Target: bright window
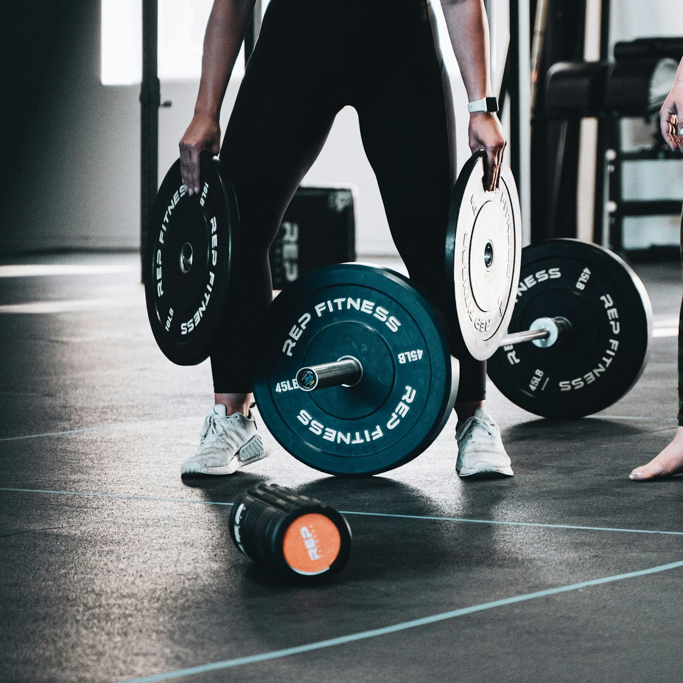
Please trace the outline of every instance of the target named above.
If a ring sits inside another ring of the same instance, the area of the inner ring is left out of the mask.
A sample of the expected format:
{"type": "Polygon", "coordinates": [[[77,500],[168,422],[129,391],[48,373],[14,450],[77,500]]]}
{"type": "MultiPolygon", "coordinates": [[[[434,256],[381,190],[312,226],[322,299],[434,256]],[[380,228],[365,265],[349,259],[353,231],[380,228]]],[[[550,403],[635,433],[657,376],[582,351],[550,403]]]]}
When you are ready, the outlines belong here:
{"type": "MultiPolygon", "coordinates": [[[[158,77],[163,80],[195,80],[200,78],[204,35],[213,0],[159,0],[158,45],[158,77]]],[[[101,77],[103,85],[132,85],[140,82],[142,69],[142,0],[102,0],[102,70],[101,77]]],[[[243,53],[241,52],[233,73],[242,75],[244,68],[243,53]]]]}
{"type": "Polygon", "coordinates": [[[128,85],[140,82],[142,57],[141,40],[141,0],[102,0],[101,53],[101,80],[104,85],[128,85]]]}

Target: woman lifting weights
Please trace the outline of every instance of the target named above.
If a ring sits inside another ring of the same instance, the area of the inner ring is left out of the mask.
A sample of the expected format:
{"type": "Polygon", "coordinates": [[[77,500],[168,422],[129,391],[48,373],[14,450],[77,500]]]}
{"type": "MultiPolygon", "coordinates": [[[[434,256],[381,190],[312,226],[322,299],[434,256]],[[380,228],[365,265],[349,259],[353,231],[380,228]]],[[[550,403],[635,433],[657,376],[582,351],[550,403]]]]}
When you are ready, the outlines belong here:
{"type": "MultiPolygon", "coordinates": [[[[273,295],[267,254],[291,197],[322,148],[338,111],[349,104],[357,110],[364,149],[376,175],[392,235],[412,279],[424,288],[443,310],[448,310],[443,270],[447,218],[455,176],[455,142],[451,92],[437,40],[435,19],[430,0],[272,0],[268,6],[257,45],[249,61],[221,147],[219,111],[254,5],[254,0],[215,0],[206,31],[201,79],[194,117],[180,143],[181,175],[190,195],[199,191],[199,153],[204,150],[219,154],[235,186],[243,231],[237,303],[217,330],[211,356],[215,403],[204,422],[198,452],[182,465],[182,474],[231,474],[243,465],[267,456],[251,414],[251,356],[260,322],[273,295]]],[[[473,153],[483,148],[487,155],[486,185],[490,191],[497,188],[506,141],[491,101],[488,24],[482,0],[440,0],[470,102],[469,141],[473,153]]],[[[486,363],[460,355],[460,389],[456,401],[458,455],[456,469],[460,476],[512,476],[511,462],[502,444],[499,427],[484,410],[486,363]]]]}

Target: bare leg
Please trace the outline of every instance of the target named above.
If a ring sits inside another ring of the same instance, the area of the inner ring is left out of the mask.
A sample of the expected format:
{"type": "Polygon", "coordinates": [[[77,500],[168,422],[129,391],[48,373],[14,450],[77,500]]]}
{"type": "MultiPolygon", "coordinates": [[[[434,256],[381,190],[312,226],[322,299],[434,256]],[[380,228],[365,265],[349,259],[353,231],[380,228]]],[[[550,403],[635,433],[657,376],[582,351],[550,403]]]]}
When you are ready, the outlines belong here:
{"type": "Polygon", "coordinates": [[[629,477],[632,481],[643,481],[651,479],[675,474],[679,473],[683,473],[683,427],[679,427],[673,441],[649,463],[633,470],[629,477]]]}
{"type": "Polygon", "coordinates": [[[484,405],[484,401],[476,401],[474,402],[466,402],[456,403],[454,409],[458,417],[458,426],[464,422],[467,418],[473,417],[477,409],[483,409],[484,405]]]}
{"type": "Polygon", "coordinates": [[[218,394],[215,395],[215,404],[221,404],[225,406],[227,411],[227,415],[229,416],[235,413],[241,413],[246,417],[248,416],[252,395],[243,393],[238,394],[236,393],[218,394]]]}

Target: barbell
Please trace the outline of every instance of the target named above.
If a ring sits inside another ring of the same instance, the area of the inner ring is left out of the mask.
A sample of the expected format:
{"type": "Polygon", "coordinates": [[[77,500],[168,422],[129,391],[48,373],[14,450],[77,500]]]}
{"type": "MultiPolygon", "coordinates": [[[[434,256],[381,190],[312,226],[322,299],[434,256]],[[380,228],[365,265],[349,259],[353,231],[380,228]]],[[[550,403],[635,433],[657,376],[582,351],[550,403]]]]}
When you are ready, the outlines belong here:
{"type": "MultiPolygon", "coordinates": [[[[308,273],[284,289],[269,307],[254,366],[254,393],[261,416],[274,437],[290,454],[318,470],[342,476],[365,476],[392,469],[413,459],[434,441],[450,416],[458,389],[459,365],[449,349],[489,361],[488,374],[502,393],[525,410],[547,417],[578,417],[603,410],[624,395],[636,382],[645,365],[652,326],[651,304],[641,280],[619,257],[598,246],[572,240],[553,240],[521,250],[519,206],[513,176],[505,169],[498,191],[486,192],[483,185],[483,155],[473,155],[461,172],[453,193],[446,233],[443,269],[449,309],[445,317],[460,324],[444,326],[444,317],[424,290],[399,273],[367,264],[337,264],[308,273]]],[[[194,364],[206,359],[220,317],[229,315],[238,269],[239,222],[236,196],[218,160],[203,154],[201,192],[191,198],[185,193],[177,162],[163,182],[152,213],[152,233],[145,252],[145,281],[149,319],[158,344],[169,359],[180,364],[194,364]]]]}

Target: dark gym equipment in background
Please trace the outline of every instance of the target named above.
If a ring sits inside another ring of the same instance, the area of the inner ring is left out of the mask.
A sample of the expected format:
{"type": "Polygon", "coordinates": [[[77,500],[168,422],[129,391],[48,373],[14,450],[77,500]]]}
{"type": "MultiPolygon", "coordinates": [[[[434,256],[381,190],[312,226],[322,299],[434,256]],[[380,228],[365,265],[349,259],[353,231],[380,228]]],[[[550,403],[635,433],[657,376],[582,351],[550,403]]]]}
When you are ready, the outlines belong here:
{"type": "MultiPolygon", "coordinates": [[[[161,105],[160,84],[158,76],[158,0],[142,0],[142,74],[140,94],[141,133],[140,146],[140,234],[141,256],[144,252],[149,228],[149,216],[158,187],[158,147],[159,125],[158,112],[161,105]]],[[[144,278],[144,264],[142,270],[144,278]]]]}
{"type": "MultiPolygon", "coordinates": [[[[580,131],[580,121],[566,121],[550,120],[542,115],[545,110],[545,91],[543,87],[548,70],[557,61],[582,60],[584,55],[586,8],[586,0],[536,0],[531,19],[535,27],[533,63],[535,67],[534,78],[534,97],[531,132],[531,243],[557,237],[576,237],[578,158],[580,131]]],[[[609,6],[607,0],[602,5],[602,27],[608,26],[609,6]]],[[[607,50],[607,35],[603,30],[602,42],[607,50]]]]}
{"type": "MultiPolygon", "coordinates": [[[[558,62],[548,70],[545,88],[545,119],[559,119],[562,132],[572,125],[578,125],[583,117],[598,118],[598,149],[596,175],[595,240],[621,252],[623,248],[623,219],[628,216],[677,215],[681,213],[681,200],[653,200],[627,201],[622,198],[622,163],[646,160],[664,160],[678,158],[678,154],[669,150],[662,138],[658,127],[650,145],[635,151],[623,151],[621,140],[621,118],[634,117],[656,120],[658,112],[674,81],[678,62],[683,54],[683,39],[652,38],[620,43],[615,46],[616,62],[603,61],[595,62],[558,62]]],[[[554,173],[556,184],[570,186],[575,178],[563,175],[563,156],[568,145],[560,143],[554,173]]]]}
{"type": "MultiPolygon", "coordinates": [[[[650,144],[635,150],[622,150],[621,126],[614,116],[605,125],[606,151],[604,162],[608,172],[607,205],[607,224],[604,229],[609,231],[609,243],[611,248],[619,252],[623,252],[623,218],[632,216],[681,215],[683,196],[668,199],[662,198],[635,201],[623,198],[622,185],[623,164],[651,160],[680,160],[680,153],[669,149],[661,137],[659,126],[655,126],[655,134],[650,144]]],[[[641,106],[630,113],[634,116],[643,116],[643,109],[647,106],[648,115],[655,117],[671,84],[667,79],[662,83],[654,82],[657,76],[668,71],[671,77],[675,78],[675,69],[683,54],[683,38],[653,38],[615,44],[614,55],[617,61],[610,81],[621,86],[624,73],[623,91],[628,92],[633,88],[639,88],[635,92],[641,106]],[[635,84],[629,75],[629,71],[639,78],[639,83],[635,84]]],[[[623,116],[628,111],[623,102],[611,102],[616,93],[607,92],[608,108],[618,107],[623,116]]],[[[670,249],[674,257],[678,258],[678,245],[670,249]]]]}
{"type": "Polygon", "coordinates": [[[584,62],[586,3],[563,0],[537,0],[535,17],[537,29],[534,79],[536,83],[533,114],[532,141],[532,242],[554,237],[575,237],[577,228],[577,203],[580,126],[582,117],[598,118],[597,162],[595,171],[594,242],[623,252],[623,219],[629,216],[678,215],[681,211],[681,198],[637,201],[624,200],[622,193],[622,166],[624,162],[674,159],[680,156],[671,152],[658,133],[647,148],[630,151],[622,150],[620,119],[630,117],[654,118],[675,77],[675,68],[683,53],[683,38],[644,38],[617,44],[614,49],[614,62],[609,61],[609,30],[611,0],[601,0],[600,61],[584,62]]]}
{"type": "MultiPolygon", "coordinates": [[[[530,11],[530,0],[510,0],[509,42],[499,97],[500,116],[502,120],[504,111],[509,107],[510,111],[511,144],[508,149],[510,167],[517,183],[523,226],[522,232],[524,245],[530,242],[532,238],[530,222],[531,180],[531,140],[530,136],[531,116],[531,90],[528,75],[528,65],[530,61],[530,39],[528,18],[530,11]]],[[[490,0],[484,0],[488,16],[492,17],[492,4],[490,0]]]]}
{"type": "Polygon", "coordinates": [[[305,186],[298,189],[285,212],[281,226],[271,247],[269,254],[273,284],[273,289],[280,290],[300,276],[316,268],[337,263],[355,261],[355,214],[356,200],[353,187],[319,187],[305,186]]]}

